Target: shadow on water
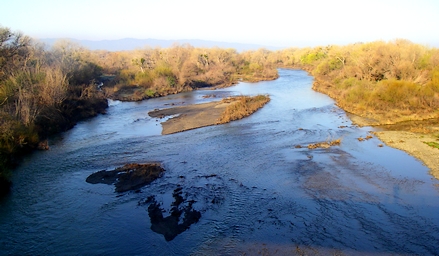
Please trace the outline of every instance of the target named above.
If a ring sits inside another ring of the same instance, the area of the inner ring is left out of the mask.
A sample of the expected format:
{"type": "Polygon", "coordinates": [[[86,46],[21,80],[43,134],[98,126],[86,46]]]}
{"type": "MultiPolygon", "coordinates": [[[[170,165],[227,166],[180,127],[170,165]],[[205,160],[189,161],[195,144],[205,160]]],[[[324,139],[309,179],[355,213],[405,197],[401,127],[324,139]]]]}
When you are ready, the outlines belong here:
{"type": "Polygon", "coordinates": [[[159,122],[148,118],[147,112],[156,108],[166,108],[189,100],[179,95],[136,103],[112,102],[108,114],[80,124],[52,142],[50,151],[38,152],[24,161],[13,177],[15,186],[11,196],[0,203],[0,254],[42,254],[207,255],[211,254],[228,255],[389,255],[402,254],[435,255],[439,250],[439,197],[438,182],[428,175],[428,169],[417,160],[403,152],[387,147],[378,147],[381,142],[376,137],[359,143],[357,137],[365,137],[375,128],[354,126],[342,110],[336,107],[330,98],[311,90],[312,78],[302,71],[280,70],[279,80],[254,84],[242,83],[234,87],[213,91],[195,91],[188,97],[192,103],[203,102],[230,95],[270,93],[271,102],[248,118],[223,125],[207,127],[161,137],[159,129],[151,133],[149,124],[160,128],[159,122]],[[90,174],[102,170],[110,170],[128,163],[140,163],[161,162],[165,171],[160,178],[136,192],[114,193],[114,187],[103,184],[92,185],[84,182],[90,174]],[[341,138],[341,145],[328,148],[308,149],[306,145],[341,138]],[[203,97],[213,93],[219,97],[203,97]]]}

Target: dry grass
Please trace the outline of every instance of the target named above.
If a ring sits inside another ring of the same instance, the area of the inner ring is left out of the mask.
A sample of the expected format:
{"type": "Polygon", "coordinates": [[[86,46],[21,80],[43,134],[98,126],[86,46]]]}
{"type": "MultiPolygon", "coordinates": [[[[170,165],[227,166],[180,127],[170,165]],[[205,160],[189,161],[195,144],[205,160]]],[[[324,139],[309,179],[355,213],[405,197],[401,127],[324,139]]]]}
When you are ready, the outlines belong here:
{"type": "Polygon", "coordinates": [[[253,97],[247,96],[242,96],[234,97],[223,99],[223,102],[227,103],[232,102],[226,109],[222,114],[218,121],[218,125],[219,124],[227,123],[232,121],[241,119],[250,115],[266,104],[271,99],[266,95],[258,95],[253,97]]]}
{"type": "Polygon", "coordinates": [[[323,77],[316,77],[316,81],[313,85],[313,89],[326,94],[333,98],[337,101],[337,105],[347,111],[363,117],[374,119],[380,124],[393,124],[406,121],[431,119],[439,117],[439,91],[430,84],[423,86],[406,81],[384,80],[379,82],[361,81],[354,78],[345,79],[343,83],[336,85],[332,85],[330,80],[323,80],[329,78],[323,77]],[[343,85],[348,82],[353,82],[348,86],[343,85]]]}

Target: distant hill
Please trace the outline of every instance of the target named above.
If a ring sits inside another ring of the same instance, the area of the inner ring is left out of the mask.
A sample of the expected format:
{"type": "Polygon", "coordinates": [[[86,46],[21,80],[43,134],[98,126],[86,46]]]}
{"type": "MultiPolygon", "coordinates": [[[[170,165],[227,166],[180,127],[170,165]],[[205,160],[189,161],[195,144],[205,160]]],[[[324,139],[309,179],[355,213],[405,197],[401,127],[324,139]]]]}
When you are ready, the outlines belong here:
{"type": "Polygon", "coordinates": [[[98,41],[84,40],[80,40],[69,38],[47,38],[45,39],[40,39],[38,40],[45,43],[50,46],[54,44],[57,40],[66,39],[78,43],[87,48],[91,50],[101,50],[116,51],[133,50],[138,48],[142,48],[148,46],[153,48],[157,47],[166,48],[170,47],[175,44],[189,44],[195,47],[201,47],[210,48],[214,47],[225,48],[233,48],[240,52],[247,50],[256,50],[261,48],[265,48],[269,50],[275,50],[282,49],[279,47],[268,46],[253,44],[232,43],[226,42],[221,42],[201,40],[186,40],[169,40],[147,39],[140,39],[128,38],[116,40],[102,40],[98,41]]]}

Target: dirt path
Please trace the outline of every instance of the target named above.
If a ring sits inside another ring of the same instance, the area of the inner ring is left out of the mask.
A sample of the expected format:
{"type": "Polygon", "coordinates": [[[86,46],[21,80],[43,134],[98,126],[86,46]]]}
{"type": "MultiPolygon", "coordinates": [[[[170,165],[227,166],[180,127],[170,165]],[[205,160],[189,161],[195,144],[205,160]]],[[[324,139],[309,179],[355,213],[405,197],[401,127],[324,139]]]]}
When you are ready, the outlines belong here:
{"type": "Polygon", "coordinates": [[[151,117],[162,118],[166,116],[178,115],[178,116],[171,118],[166,121],[162,123],[163,128],[162,133],[163,135],[170,134],[193,129],[207,126],[216,125],[221,115],[225,110],[227,106],[234,102],[225,103],[220,101],[215,102],[172,108],[152,111],[148,113],[151,117]]]}

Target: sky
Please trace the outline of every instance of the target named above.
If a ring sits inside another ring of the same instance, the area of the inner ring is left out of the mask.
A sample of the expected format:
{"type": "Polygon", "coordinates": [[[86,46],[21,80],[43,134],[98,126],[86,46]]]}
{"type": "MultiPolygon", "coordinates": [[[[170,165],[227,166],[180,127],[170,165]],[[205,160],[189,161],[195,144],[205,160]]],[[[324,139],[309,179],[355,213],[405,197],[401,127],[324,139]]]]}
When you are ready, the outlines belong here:
{"type": "Polygon", "coordinates": [[[36,38],[72,38],[82,40],[111,40],[124,38],[177,40],[182,39],[198,39],[225,42],[255,44],[280,47],[298,47],[337,44],[341,45],[359,42],[367,42],[381,40],[407,39],[413,42],[439,48],[439,0],[289,0],[220,0],[90,0],[0,0],[0,25],[36,38]]]}

